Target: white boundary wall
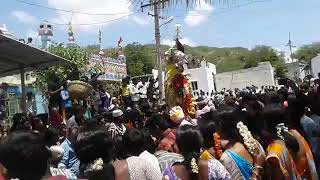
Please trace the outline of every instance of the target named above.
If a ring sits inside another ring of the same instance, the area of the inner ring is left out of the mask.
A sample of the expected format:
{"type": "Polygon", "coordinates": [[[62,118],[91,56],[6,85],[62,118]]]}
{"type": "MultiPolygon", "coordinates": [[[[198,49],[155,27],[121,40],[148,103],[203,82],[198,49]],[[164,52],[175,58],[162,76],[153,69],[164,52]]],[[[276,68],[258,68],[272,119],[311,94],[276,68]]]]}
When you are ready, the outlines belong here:
{"type": "Polygon", "coordinates": [[[261,88],[261,86],[274,86],[275,84],[273,67],[271,66],[270,62],[260,62],[257,67],[239,70],[235,71],[220,73],[216,75],[216,81],[217,91],[221,91],[224,88],[233,90],[236,88],[242,89],[253,85],[258,86],[256,87],[261,88]]]}

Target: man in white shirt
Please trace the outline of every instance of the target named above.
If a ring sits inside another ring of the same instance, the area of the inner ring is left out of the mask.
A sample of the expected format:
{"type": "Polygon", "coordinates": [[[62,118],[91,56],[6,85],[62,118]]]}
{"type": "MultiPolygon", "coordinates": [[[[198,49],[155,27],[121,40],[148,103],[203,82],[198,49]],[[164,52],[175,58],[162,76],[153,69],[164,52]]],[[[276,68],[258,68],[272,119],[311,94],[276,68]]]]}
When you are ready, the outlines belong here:
{"type": "Polygon", "coordinates": [[[155,91],[153,97],[154,99],[158,99],[158,95],[160,94],[159,87],[159,83],[157,78],[154,84],[154,87],[155,91]]]}
{"type": "Polygon", "coordinates": [[[148,102],[147,101],[147,91],[149,84],[149,83],[144,80],[142,80],[142,85],[139,90],[140,94],[140,103],[148,102]]]}
{"type": "Polygon", "coordinates": [[[108,131],[111,135],[113,139],[114,138],[117,136],[123,136],[126,131],[126,128],[123,123],[123,116],[124,114],[122,110],[118,109],[112,111],[113,122],[111,122],[108,126],[108,131]]]}
{"type": "Polygon", "coordinates": [[[140,99],[140,95],[138,94],[140,94],[139,89],[137,86],[137,81],[135,78],[132,82],[132,84],[130,84],[129,89],[130,94],[132,102],[134,103],[138,103],[140,99]]]}

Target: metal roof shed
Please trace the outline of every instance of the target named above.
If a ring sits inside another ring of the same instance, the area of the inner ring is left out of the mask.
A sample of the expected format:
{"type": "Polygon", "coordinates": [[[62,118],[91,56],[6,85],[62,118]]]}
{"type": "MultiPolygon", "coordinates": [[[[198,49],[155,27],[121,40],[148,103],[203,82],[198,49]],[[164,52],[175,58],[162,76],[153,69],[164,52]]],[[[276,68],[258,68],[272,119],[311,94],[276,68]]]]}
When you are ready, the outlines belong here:
{"type": "Polygon", "coordinates": [[[61,65],[66,64],[71,62],[65,59],[42,50],[33,47],[26,44],[10,38],[0,34],[0,77],[12,75],[20,73],[21,77],[22,96],[21,103],[21,107],[24,111],[26,107],[25,101],[26,97],[25,84],[25,72],[28,71],[43,69],[55,65],[61,65]]]}

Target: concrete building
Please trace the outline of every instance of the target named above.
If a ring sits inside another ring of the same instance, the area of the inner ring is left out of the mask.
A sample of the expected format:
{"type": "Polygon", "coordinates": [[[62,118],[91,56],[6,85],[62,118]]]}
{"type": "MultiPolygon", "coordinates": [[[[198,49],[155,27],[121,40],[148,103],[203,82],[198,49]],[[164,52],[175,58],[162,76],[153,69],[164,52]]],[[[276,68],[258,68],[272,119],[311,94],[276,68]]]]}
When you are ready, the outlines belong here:
{"type": "MultiPolygon", "coordinates": [[[[208,92],[210,93],[215,90],[215,80],[214,80],[216,72],[216,66],[213,64],[205,61],[201,61],[196,67],[197,68],[189,68],[189,69],[185,66],[184,74],[188,77],[191,85],[193,94],[200,91],[201,90],[206,93],[208,92]]],[[[158,70],[153,69],[152,72],[154,79],[158,78],[158,70]]],[[[163,72],[163,80],[165,80],[165,72],[163,72]]]]}
{"type": "Polygon", "coordinates": [[[292,63],[287,63],[285,64],[288,70],[287,75],[288,78],[296,81],[297,82],[302,81],[306,76],[306,71],[304,70],[307,65],[306,63],[296,62],[290,62],[292,63]]]}
{"type": "Polygon", "coordinates": [[[229,89],[233,89],[237,88],[241,89],[250,86],[254,85],[260,88],[262,86],[274,86],[275,84],[274,75],[274,71],[272,65],[268,62],[262,62],[258,64],[258,66],[253,68],[243,69],[235,71],[226,72],[217,74],[215,84],[216,82],[217,91],[220,91],[224,89],[224,88],[229,89]]]}
{"type": "Polygon", "coordinates": [[[311,62],[312,74],[314,78],[318,79],[319,78],[320,68],[320,55],[319,55],[315,57],[311,60],[311,62]]]}
{"type": "Polygon", "coordinates": [[[214,64],[204,61],[203,60],[200,64],[200,67],[197,68],[185,69],[184,74],[186,74],[188,77],[189,78],[193,93],[200,92],[200,90],[201,90],[206,93],[208,92],[210,93],[213,91],[215,91],[215,83],[216,67],[214,64]]]}

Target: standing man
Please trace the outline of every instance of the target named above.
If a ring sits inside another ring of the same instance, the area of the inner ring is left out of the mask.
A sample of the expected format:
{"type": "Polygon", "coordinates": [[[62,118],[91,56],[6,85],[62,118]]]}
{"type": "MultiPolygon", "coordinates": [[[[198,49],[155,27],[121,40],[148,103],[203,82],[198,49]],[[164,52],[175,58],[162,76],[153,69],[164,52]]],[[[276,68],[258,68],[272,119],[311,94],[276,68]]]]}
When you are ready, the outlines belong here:
{"type": "Polygon", "coordinates": [[[131,100],[129,88],[129,78],[127,77],[123,79],[122,80],[122,86],[120,91],[122,103],[123,103],[125,107],[130,107],[131,105],[131,100]]]}
{"type": "Polygon", "coordinates": [[[26,105],[27,109],[27,114],[34,115],[36,115],[36,105],[34,97],[33,99],[33,94],[32,92],[28,92],[27,95],[26,105]]]}
{"type": "Polygon", "coordinates": [[[113,121],[109,124],[108,129],[108,131],[111,135],[113,139],[114,138],[118,136],[123,136],[126,131],[126,127],[124,125],[124,114],[122,110],[118,109],[112,111],[112,115],[113,121]]]}
{"type": "Polygon", "coordinates": [[[63,120],[66,121],[68,118],[72,110],[72,102],[70,97],[69,92],[67,89],[67,82],[64,82],[63,84],[63,88],[60,93],[62,102],[61,106],[62,110],[61,108],[63,120]]]}
{"type": "Polygon", "coordinates": [[[142,83],[142,87],[138,87],[141,89],[139,89],[140,93],[140,105],[141,105],[147,102],[147,91],[149,84],[150,83],[146,82],[147,81],[143,78],[141,81],[142,83]]]}
{"type": "Polygon", "coordinates": [[[61,100],[60,91],[64,88],[61,85],[60,79],[56,74],[52,74],[51,77],[50,77],[47,85],[49,98],[49,112],[54,108],[60,110],[61,100]]]}
{"type": "Polygon", "coordinates": [[[140,99],[140,95],[139,88],[137,84],[137,79],[133,79],[132,82],[132,84],[130,84],[129,89],[132,103],[134,104],[132,105],[137,104],[138,104],[140,99]]]}
{"type": "Polygon", "coordinates": [[[80,162],[78,158],[76,157],[74,147],[78,133],[78,128],[79,128],[76,123],[71,123],[67,122],[67,126],[68,132],[67,137],[65,140],[61,145],[64,151],[64,154],[62,160],[59,162],[58,167],[59,168],[64,169],[68,169],[69,171],[77,176],[79,176],[79,170],[80,162]]]}
{"type": "Polygon", "coordinates": [[[106,91],[101,83],[98,87],[98,92],[100,96],[100,103],[99,112],[103,112],[105,109],[106,105],[108,102],[108,98],[106,92],[106,91]]]}

